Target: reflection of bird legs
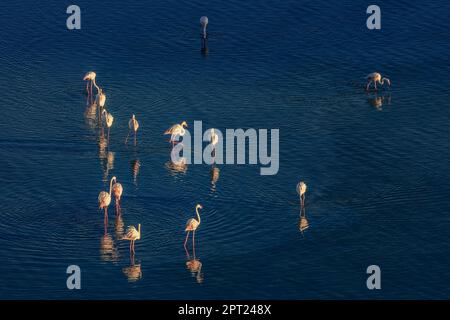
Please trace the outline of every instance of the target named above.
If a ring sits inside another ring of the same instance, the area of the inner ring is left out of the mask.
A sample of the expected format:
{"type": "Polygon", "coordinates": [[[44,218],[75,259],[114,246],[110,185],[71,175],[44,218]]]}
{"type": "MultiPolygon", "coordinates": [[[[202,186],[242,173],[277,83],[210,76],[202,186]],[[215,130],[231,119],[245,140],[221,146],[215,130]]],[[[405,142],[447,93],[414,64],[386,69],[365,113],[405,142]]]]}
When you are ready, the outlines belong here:
{"type": "Polygon", "coordinates": [[[127,144],[128,140],[131,130],[129,130],[127,136],[125,140],[125,144],[127,144]]]}

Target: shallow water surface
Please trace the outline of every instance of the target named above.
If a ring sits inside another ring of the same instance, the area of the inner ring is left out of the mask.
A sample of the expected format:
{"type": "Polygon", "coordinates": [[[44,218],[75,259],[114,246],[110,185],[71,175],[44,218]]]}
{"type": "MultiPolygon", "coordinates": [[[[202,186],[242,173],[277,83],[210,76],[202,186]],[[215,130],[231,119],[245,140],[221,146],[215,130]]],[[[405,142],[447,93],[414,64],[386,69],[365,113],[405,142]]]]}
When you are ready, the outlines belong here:
{"type": "Polygon", "coordinates": [[[326,1],[173,1],[102,1],[97,4],[84,0],[76,1],[82,9],[82,30],[68,31],[65,27],[66,9],[61,2],[1,2],[0,7],[0,106],[0,179],[1,183],[0,256],[0,298],[202,299],[213,298],[329,299],[334,298],[449,298],[450,175],[448,89],[450,39],[446,20],[450,7],[448,1],[418,4],[402,1],[378,1],[383,16],[381,31],[367,31],[365,5],[346,0],[337,4],[326,1]],[[213,183],[209,165],[189,165],[184,171],[169,165],[170,146],[162,133],[175,122],[202,120],[204,128],[280,128],[280,169],[276,176],[259,176],[259,165],[221,165],[213,183]],[[107,96],[106,108],[115,116],[108,149],[99,145],[98,130],[89,118],[82,76],[93,69],[107,96]],[[113,175],[124,185],[121,219],[117,219],[111,205],[106,235],[97,202],[98,192],[106,190],[113,175]],[[195,216],[195,203],[203,204],[201,225],[196,235],[196,261],[188,260],[183,246],[185,222],[195,216]],[[377,70],[392,80],[392,89],[367,94],[363,91],[364,75],[377,70]],[[142,224],[142,239],[136,242],[135,259],[130,259],[128,242],[119,240],[125,227],[142,224]],[[301,233],[299,202],[295,187],[300,179],[308,183],[305,214],[310,227],[301,233]],[[366,287],[366,266],[378,264],[382,271],[382,291],[369,291],[366,287]],[[66,289],[66,268],[73,263],[82,269],[82,291],[66,289]],[[198,21],[201,14],[209,16],[209,55],[201,56],[198,21]],[[123,144],[132,112],[140,122],[137,146],[123,144]]]}

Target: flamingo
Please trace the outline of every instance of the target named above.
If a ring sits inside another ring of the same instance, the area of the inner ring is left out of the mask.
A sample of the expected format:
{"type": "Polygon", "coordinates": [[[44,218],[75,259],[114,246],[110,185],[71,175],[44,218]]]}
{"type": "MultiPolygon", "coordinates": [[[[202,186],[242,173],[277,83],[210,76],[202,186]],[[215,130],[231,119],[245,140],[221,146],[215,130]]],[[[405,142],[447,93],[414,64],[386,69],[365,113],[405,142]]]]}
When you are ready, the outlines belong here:
{"type": "Polygon", "coordinates": [[[106,109],[103,109],[102,111],[102,115],[105,120],[108,129],[107,136],[107,143],[109,146],[109,141],[110,129],[113,123],[114,119],[114,117],[109,113],[108,113],[106,109]]]}
{"type": "Polygon", "coordinates": [[[206,30],[209,20],[208,22],[208,17],[206,16],[202,16],[200,19],[200,25],[202,26],[202,30],[203,38],[206,38],[207,36],[206,30]]]}
{"type": "Polygon", "coordinates": [[[377,90],[377,83],[381,84],[379,85],[384,85],[385,80],[389,86],[391,86],[391,82],[390,79],[386,78],[381,76],[381,74],[377,72],[374,72],[366,76],[366,78],[368,81],[367,86],[366,84],[366,89],[368,92],[370,84],[373,83],[374,85],[374,89],[377,90]]]}
{"type": "Polygon", "coordinates": [[[202,205],[198,204],[197,203],[196,208],[195,208],[198,220],[197,220],[194,218],[189,219],[186,224],[185,231],[187,234],[184,244],[185,250],[186,248],[186,246],[189,235],[189,234],[192,230],[193,234],[192,240],[193,242],[194,254],[195,256],[195,232],[201,222],[200,215],[198,211],[199,209],[203,209],[202,205]]]}
{"type": "Polygon", "coordinates": [[[219,138],[217,134],[216,135],[215,130],[213,127],[211,130],[211,136],[210,141],[214,149],[215,147],[215,146],[218,142],[219,138]]]}
{"type": "Polygon", "coordinates": [[[136,240],[140,240],[141,236],[141,224],[138,224],[138,228],[137,230],[134,226],[130,226],[127,228],[125,236],[121,239],[125,240],[129,240],[130,242],[130,253],[135,253],[134,246],[136,240]]]}
{"type": "Polygon", "coordinates": [[[215,159],[215,147],[218,142],[219,138],[217,134],[216,135],[215,130],[213,127],[210,132],[210,142],[212,146],[212,155],[215,159]]]}
{"type": "Polygon", "coordinates": [[[83,79],[84,81],[88,81],[86,85],[86,89],[88,93],[88,96],[92,96],[92,94],[93,84],[96,88],[98,92],[99,88],[96,83],[96,74],[94,71],[90,71],[86,73],[83,79]]]}
{"type": "Polygon", "coordinates": [[[307,189],[307,185],[302,181],[300,181],[297,185],[296,190],[297,188],[297,193],[299,194],[301,203],[301,206],[303,209],[305,200],[305,196],[307,189]]]}
{"type": "Polygon", "coordinates": [[[106,101],[106,96],[101,88],[98,88],[98,91],[96,96],[95,103],[98,107],[98,120],[101,127],[101,119],[102,109],[104,108],[106,101]]]}
{"type": "Polygon", "coordinates": [[[208,19],[206,16],[202,16],[200,19],[200,24],[202,28],[202,33],[201,46],[202,44],[201,50],[203,53],[207,53],[208,50],[207,45],[207,34],[206,30],[208,23],[208,19]]]}
{"type": "Polygon", "coordinates": [[[125,143],[126,145],[131,131],[133,131],[134,135],[134,143],[136,146],[136,141],[137,131],[139,127],[139,124],[135,117],[134,113],[128,123],[129,129],[129,131],[125,141],[125,143]]]}
{"type": "Polygon", "coordinates": [[[111,202],[111,194],[113,181],[116,181],[116,177],[115,176],[110,180],[110,184],[109,193],[106,191],[102,191],[100,192],[98,197],[99,209],[104,209],[105,223],[106,224],[108,220],[108,216],[107,209],[111,202]]]}
{"type": "Polygon", "coordinates": [[[120,209],[120,204],[121,198],[123,191],[123,186],[115,180],[115,182],[112,187],[112,191],[114,195],[115,198],[116,212],[119,207],[120,209]]]}
{"type": "Polygon", "coordinates": [[[171,127],[164,132],[165,135],[170,134],[171,136],[170,141],[172,144],[172,148],[174,145],[175,139],[178,135],[180,136],[184,136],[185,132],[186,132],[184,128],[187,127],[188,127],[186,121],[184,121],[180,124],[176,124],[171,127]]]}

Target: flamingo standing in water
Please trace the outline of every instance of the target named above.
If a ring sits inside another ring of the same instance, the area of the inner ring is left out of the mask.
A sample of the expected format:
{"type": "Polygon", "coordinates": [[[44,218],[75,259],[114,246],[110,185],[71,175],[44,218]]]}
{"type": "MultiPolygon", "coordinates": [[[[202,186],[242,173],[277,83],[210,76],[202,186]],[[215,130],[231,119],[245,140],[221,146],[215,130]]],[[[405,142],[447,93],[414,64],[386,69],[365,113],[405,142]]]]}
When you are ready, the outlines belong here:
{"type": "Polygon", "coordinates": [[[104,215],[105,223],[106,225],[108,220],[108,216],[107,209],[111,202],[111,197],[112,185],[113,181],[116,181],[116,177],[112,177],[111,181],[110,179],[110,184],[109,193],[106,191],[102,191],[100,192],[98,197],[99,209],[104,209],[104,215]]]}
{"type": "Polygon", "coordinates": [[[96,96],[95,103],[98,107],[98,121],[100,126],[102,125],[101,123],[101,119],[102,111],[105,105],[106,101],[106,96],[101,88],[98,88],[98,91],[96,96]]]}
{"type": "Polygon", "coordinates": [[[373,83],[375,91],[376,89],[377,91],[377,83],[378,83],[383,86],[385,81],[389,86],[391,86],[391,82],[390,79],[386,78],[381,76],[381,74],[377,72],[374,72],[366,76],[366,78],[368,81],[367,85],[366,86],[366,91],[368,91],[371,83],[372,84],[373,83]]]}
{"type": "Polygon", "coordinates": [[[194,254],[195,256],[195,232],[201,222],[200,215],[198,210],[203,208],[202,205],[198,204],[196,206],[196,212],[198,220],[197,220],[194,218],[189,219],[186,224],[185,231],[187,234],[184,244],[185,249],[186,249],[186,245],[188,240],[189,234],[192,230],[193,234],[193,238],[192,236],[194,254]]]}
{"type": "Polygon", "coordinates": [[[210,142],[212,146],[212,155],[215,159],[215,153],[216,155],[215,148],[215,147],[218,142],[219,138],[217,134],[216,135],[215,130],[213,127],[210,132],[210,142]]]}
{"type": "Polygon", "coordinates": [[[207,44],[207,34],[206,30],[209,20],[208,22],[208,17],[204,16],[203,15],[200,19],[200,24],[202,28],[202,36],[201,43],[202,41],[201,51],[205,53],[208,51],[207,44]]]}
{"type": "Polygon", "coordinates": [[[209,21],[207,16],[202,16],[200,19],[200,24],[202,28],[202,33],[204,39],[205,37],[206,39],[207,35],[206,29],[209,21]]]}
{"type": "Polygon", "coordinates": [[[107,126],[108,130],[107,135],[107,143],[109,147],[109,141],[110,129],[113,123],[114,119],[114,117],[109,113],[108,113],[106,109],[103,109],[102,111],[102,115],[105,120],[105,122],[107,126]]]}
{"type": "Polygon", "coordinates": [[[305,197],[305,196],[307,189],[307,185],[302,181],[297,184],[297,191],[300,197],[301,205],[302,209],[304,207],[305,197]]]}
{"type": "Polygon", "coordinates": [[[180,136],[184,136],[185,132],[186,132],[184,128],[187,127],[188,127],[186,121],[184,121],[180,124],[176,124],[171,127],[164,132],[165,135],[170,134],[171,136],[170,141],[172,144],[172,148],[174,145],[175,139],[178,135],[180,136]]]}
{"type": "Polygon", "coordinates": [[[115,180],[113,185],[112,187],[112,191],[114,195],[115,199],[116,211],[116,215],[120,206],[121,196],[123,192],[123,188],[122,185],[115,180]]]}
{"type": "Polygon", "coordinates": [[[121,239],[125,240],[129,240],[130,242],[130,253],[134,254],[135,252],[134,246],[136,240],[140,240],[141,236],[141,224],[138,224],[138,229],[137,229],[133,226],[129,226],[124,237],[121,239]]]}
{"type": "Polygon", "coordinates": [[[83,79],[85,81],[87,81],[86,88],[88,95],[89,96],[93,96],[92,90],[94,85],[97,89],[98,92],[99,88],[96,83],[96,73],[93,71],[91,71],[86,73],[83,79]]]}
{"type": "Polygon", "coordinates": [[[139,127],[139,124],[135,117],[134,113],[128,123],[129,129],[125,142],[126,145],[131,131],[133,131],[134,137],[134,145],[136,145],[136,141],[137,131],[139,127]]]}

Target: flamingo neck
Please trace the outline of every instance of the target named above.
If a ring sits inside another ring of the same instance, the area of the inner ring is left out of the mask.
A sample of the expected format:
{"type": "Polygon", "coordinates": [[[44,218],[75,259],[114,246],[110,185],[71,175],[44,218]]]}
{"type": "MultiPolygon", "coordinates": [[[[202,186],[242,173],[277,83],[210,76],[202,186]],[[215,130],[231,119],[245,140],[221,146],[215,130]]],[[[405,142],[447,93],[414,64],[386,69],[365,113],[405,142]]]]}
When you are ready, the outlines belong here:
{"type": "Polygon", "coordinates": [[[109,192],[110,196],[112,191],[112,187],[113,179],[115,181],[114,177],[110,180],[110,185],[109,192]]]}
{"type": "Polygon", "coordinates": [[[198,207],[196,207],[196,212],[198,219],[199,225],[201,221],[200,215],[198,209],[198,207]]]}
{"type": "Polygon", "coordinates": [[[97,93],[99,93],[100,89],[98,85],[96,84],[96,80],[94,77],[92,81],[93,83],[93,84],[96,88],[97,89],[97,93]]]}

